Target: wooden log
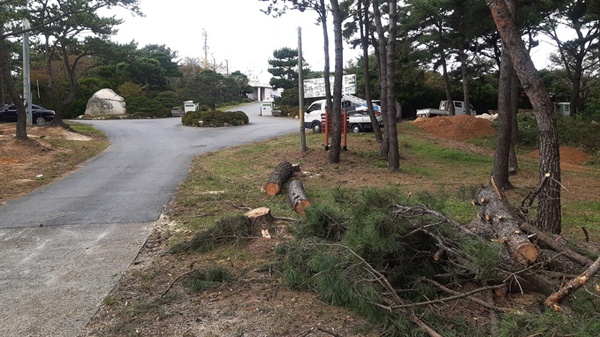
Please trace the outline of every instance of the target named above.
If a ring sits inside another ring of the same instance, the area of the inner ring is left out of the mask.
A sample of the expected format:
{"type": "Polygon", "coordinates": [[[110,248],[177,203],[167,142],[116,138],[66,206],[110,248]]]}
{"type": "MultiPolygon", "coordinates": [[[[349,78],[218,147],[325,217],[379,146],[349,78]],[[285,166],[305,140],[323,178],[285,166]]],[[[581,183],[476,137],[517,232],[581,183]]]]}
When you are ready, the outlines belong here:
{"type": "Polygon", "coordinates": [[[296,213],[301,214],[305,214],[305,209],[309,208],[311,204],[309,199],[305,192],[302,184],[300,180],[293,180],[289,183],[288,190],[288,194],[292,208],[296,213]]]}
{"type": "Polygon", "coordinates": [[[535,239],[541,243],[545,246],[557,252],[563,253],[563,255],[576,262],[583,266],[587,266],[592,264],[594,262],[592,260],[570,249],[564,244],[560,242],[555,241],[553,238],[546,234],[541,230],[527,223],[522,223],[520,226],[523,230],[531,234],[535,234],[535,239]]]}
{"type": "Polygon", "coordinates": [[[487,187],[480,190],[473,204],[481,206],[480,217],[486,222],[490,224],[495,234],[495,240],[505,244],[512,258],[520,264],[524,266],[532,262],[536,261],[538,252],[537,246],[533,244],[519,226],[519,219],[513,210],[503,197],[502,194],[490,187],[487,187]]]}
{"type": "Polygon", "coordinates": [[[294,167],[288,161],[284,161],[279,164],[269,176],[267,181],[266,190],[267,194],[271,196],[275,196],[281,193],[282,186],[286,181],[292,177],[294,171],[294,167]]]}

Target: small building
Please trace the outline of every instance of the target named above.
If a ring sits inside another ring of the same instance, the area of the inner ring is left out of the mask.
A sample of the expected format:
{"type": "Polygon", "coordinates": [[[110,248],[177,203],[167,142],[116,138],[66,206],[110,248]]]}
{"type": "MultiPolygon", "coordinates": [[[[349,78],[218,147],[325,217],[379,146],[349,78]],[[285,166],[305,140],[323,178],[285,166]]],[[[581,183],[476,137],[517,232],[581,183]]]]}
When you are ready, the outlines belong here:
{"type": "Polygon", "coordinates": [[[249,94],[247,97],[260,102],[270,100],[276,95],[274,89],[268,84],[263,84],[256,82],[252,83],[252,82],[248,85],[253,88],[253,93],[249,94]]]}
{"type": "Polygon", "coordinates": [[[564,116],[570,116],[570,102],[557,102],[559,103],[555,103],[555,111],[558,112],[564,116]]]}

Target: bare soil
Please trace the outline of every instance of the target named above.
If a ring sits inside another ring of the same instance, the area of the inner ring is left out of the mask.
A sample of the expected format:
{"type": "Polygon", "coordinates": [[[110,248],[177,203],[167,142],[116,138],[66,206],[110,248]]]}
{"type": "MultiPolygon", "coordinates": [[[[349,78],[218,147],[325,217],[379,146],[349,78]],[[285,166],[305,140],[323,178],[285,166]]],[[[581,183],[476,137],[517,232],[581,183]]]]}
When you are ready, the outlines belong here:
{"type": "Polygon", "coordinates": [[[21,141],[15,139],[15,123],[0,123],[0,178],[0,204],[4,204],[8,200],[16,198],[29,192],[51,181],[76,168],[78,161],[75,151],[67,147],[58,146],[49,141],[59,139],[79,141],[88,141],[93,139],[89,136],[69,131],[63,128],[47,126],[32,126],[27,129],[29,140],[21,141]]]}
{"type": "MultiPolygon", "coordinates": [[[[241,251],[222,249],[207,254],[173,255],[166,253],[168,239],[174,232],[181,231],[180,227],[165,217],[158,222],[155,229],[136,259],[87,326],[83,335],[88,336],[342,336],[379,336],[379,331],[373,330],[367,322],[349,310],[329,306],[322,302],[313,294],[286,289],[269,265],[280,239],[256,239],[241,251]],[[216,289],[192,294],[183,284],[190,271],[221,264],[235,273],[236,280],[216,289]]],[[[0,202],[25,194],[50,180],[35,177],[53,168],[51,177],[57,178],[74,168],[56,165],[65,151],[45,141],[51,137],[67,138],[74,136],[61,129],[43,127],[31,128],[32,142],[18,142],[14,140],[14,124],[0,124],[0,202]]],[[[277,158],[305,158],[311,165],[302,168],[324,179],[332,179],[334,185],[351,184],[356,187],[396,183],[422,189],[435,189],[437,183],[398,173],[369,173],[372,164],[368,159],[347,161],[338,166],[327,164],[322,151],[312,151],[307,154],[291,153],[277,153],[277,158]],[[341,165],[350,166],[355,178],[336,174],[341,165]]],[[[413,122],[423,131],[418,133],[448,147],[492,155],[492,150],[479,148],[464,141],[473,137],[493,134],[494,130],[488,121],[465,116],[451,118],[441,117],[413,122]]],[[[562,196],[568,200],[596,200],[600,192],[597,169],[583,166],[589,155],[574,148],[561,148],[561,155],[564,165],[563,182],[568,190],[562,196]]],[[[457,306],[455,313],[484,326],[488,323],[486,315],[477,309],[469,310],[464,306],[457,306]]],[[[378,147],[375,142],[352,143],[353,150],[366,150],[378,147]]],[[[520,178],[526,186],[535,186],[538,172],[528,172],[526,178],[520,178]]],[[[527,156],[534,161],[535,151],[527,156]]],[[[596,239],[600,233],[591,233],[596,239]]],[[[530,302],[534,299],[529,298],[522,301],[530,302]]]]}

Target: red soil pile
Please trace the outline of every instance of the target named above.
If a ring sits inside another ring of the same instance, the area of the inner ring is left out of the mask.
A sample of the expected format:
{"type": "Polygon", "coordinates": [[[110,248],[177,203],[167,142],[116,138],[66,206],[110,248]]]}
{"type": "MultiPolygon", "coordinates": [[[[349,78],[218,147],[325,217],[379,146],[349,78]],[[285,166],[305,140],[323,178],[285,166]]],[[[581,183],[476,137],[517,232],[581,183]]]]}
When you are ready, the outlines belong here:
{"type": "MultiPolygon", "coordinates": [[[[584,165],[586,161],[591,160],[591,155],[590,155],[579,149],[574,147],[564,146],[560,146],[559,151],[561,163],[567,163],[579,165],[584,165]]],[[[539,150],[534,150],[529,153],[529,156],[533,158],[539,158],[539,150]]]]}
{"type": "Polygon", "coordinates": [[[467,140],[484,136],[494,135],[496,131],[492,126],[492,122],[484,119],[466,115],[458,115],[460,116],[455,116],[427,118],[418,118],[413,123],[419,127],[423,131],[441,138],[459,141],[467,140]]]}

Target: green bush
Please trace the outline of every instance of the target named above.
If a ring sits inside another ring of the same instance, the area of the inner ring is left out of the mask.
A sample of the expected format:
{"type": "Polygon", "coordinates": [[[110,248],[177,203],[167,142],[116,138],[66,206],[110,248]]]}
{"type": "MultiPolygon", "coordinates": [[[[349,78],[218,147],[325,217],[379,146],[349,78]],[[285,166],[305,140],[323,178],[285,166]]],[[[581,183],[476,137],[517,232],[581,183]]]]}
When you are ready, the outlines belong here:
{"type": "Polygon", "coordinates": [[[249,124],[249,118],[243,111],[224,111],[226,112],[215,110],[217,111],[207,111],[187,112],[182,118],[182,124],[189,126],[199,126],[199,121],[203,121],[203,126],[212,127],[220,127],[233,125],[234,126],[249,124]]]}
{"type": "Polygon", "coordinates": [[[170,116],[170,109],[166,107],[158,100],[146,97],[147,96],[139,96],[135,97],[132,97],[126,100],[126,104],[127,111],[130,117],[137,118],[162,118],[170,116]]]}
{"type": "Polygon", "coordinates": [[[227,111],[223,112],[219,111],[212,111],[205,114],[204,119],[205,126],[220,127],[230,125],[243,125],[248,123],[248,117],[243,112],[239,111],[231,112],[233,111],[227,111]]]}
{"type": "Polygon", "coordinates": [[[191,112],[186,112],[182,117],[182,124],[188,126],[198,126],[198,122],[202,120],[203,120],[204,111],[193,111],[191,112]]]}
{"type": "MultiPolygon", "coordinates": [[[[600,125],[594,122],[590,115],[566,116],[558,115],[556,119],[559,141],[561,145],[564,145],[582,148],[591,152],[597,152],[600,148],[600,125]]],[[[518,134],[517,145],[528,149],[532,149],[539,146],[539,142],[538,129],[535,115],[531,114],[518,114],[518,121],[519,125],[518,134]]]]}

